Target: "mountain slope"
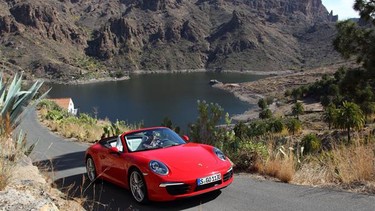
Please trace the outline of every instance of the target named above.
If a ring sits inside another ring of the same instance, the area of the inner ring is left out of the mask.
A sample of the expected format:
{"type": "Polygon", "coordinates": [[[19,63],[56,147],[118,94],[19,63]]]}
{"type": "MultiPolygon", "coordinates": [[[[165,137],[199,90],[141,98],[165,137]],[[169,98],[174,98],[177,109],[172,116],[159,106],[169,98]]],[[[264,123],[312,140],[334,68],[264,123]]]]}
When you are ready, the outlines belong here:
{"type": "Polygon", "coordinates": [[[330,16],[320,0],[155,0],[151,1],[141,0],[85,0],[0,0],[0,57],[3,64],[10,69],[20,67],[32,76],[62,80],[103,77],[107,75],[121,76],[123,71],[142,70],[167,70],[190,69],[276,71],[290,69],[298,70],[332,63],[339,58],[331,46],[331,42],[336,32],[330,16]]]}

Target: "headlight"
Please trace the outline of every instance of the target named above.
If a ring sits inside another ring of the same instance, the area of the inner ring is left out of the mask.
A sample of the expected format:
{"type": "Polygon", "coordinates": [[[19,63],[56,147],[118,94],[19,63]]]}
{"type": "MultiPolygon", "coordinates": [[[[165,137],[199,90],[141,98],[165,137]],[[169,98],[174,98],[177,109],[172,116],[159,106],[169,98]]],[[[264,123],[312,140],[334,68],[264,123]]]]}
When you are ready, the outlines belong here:
{"type": "Polygon", "coordinates": [[[226,160],[226,157],[222,151],[217,148],[214,148],[214,152],[217,156],[218,158],[224,161],[226,160]]]}
{"type": "Polygon", "coordinates": [[[170,172],[169,171],[166,165],[161,162],[153,160],[154,161],[150,161],[149,166],[152,171],[157,174],[162,175],[166,175],[170,172]]]}

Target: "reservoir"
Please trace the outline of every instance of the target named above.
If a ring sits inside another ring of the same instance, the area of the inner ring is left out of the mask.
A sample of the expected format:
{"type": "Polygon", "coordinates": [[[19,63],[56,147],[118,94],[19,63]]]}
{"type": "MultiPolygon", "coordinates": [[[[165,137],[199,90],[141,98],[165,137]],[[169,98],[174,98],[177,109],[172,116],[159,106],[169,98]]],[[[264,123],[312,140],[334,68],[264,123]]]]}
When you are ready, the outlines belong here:
{"type": "Polygon", "coordinates": [[[172,120],[174,126],[180,126],[182,130],[186,130],[189,123],[194,123],[197,118],[197,101],[199,100],[211,103],[218,103],[230,116],[243,113],[255,106],[241,101],[232,94],[222,90],[211,87],[208,82],[213,78],[225,83],[235,83],[258,80],[267,76],[237,73],[216,73],[198,72],[196,73],[152,74],[130,75],[131,79],[120,81],[102,82],[80,85],[67,85],[53,84],[49,86],[53,87],[48,97],[55,98],[71,97],[73,99],[75,106],[79,108],[79,112],[88,113],[93,116],[97,113],[97,117],[102,119],[107,118],[112,121],[123,120],[129,123],[138,123],[142,122],[146,126],[160,126],[164,118],[167,117],[172,120]]]}

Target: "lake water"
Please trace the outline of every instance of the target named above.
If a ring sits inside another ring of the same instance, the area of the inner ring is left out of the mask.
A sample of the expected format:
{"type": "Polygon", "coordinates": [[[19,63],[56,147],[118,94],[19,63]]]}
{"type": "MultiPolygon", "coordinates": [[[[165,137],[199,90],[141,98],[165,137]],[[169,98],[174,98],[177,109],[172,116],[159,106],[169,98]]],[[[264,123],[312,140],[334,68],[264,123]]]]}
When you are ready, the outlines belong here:
{"type": "Polygon", "coordinates": [[[159,126],[164,118],[167,117],[172,120],[173,124],[179,126],[183,129],[187,129],[188,123],[194,123],[198,115],[197,108],[197,100],[204,100],[207,102],[217,103],[225,109],[230,115],[239,114],[251,108],[253,106],[239,100],[232,94],[219,89],[213,88],[208,84],[209,80],[214,79],[224,82],[241,82],[258,80],[267,76],[254,75],[237,73],[207,73],[202,72],[196,73],[157,74],[132,75],[130,80],[108,82],[80,85],[63,85],[53,84],[49,97],[53,98],[70,97],[74,100],[75,106],[79,108],[79,112],[94,114],[95,109],[99,118],[108,118],[113,121],[120,120],[124,120],[130,123],[140,123],[142,120],[145,126],[159,126]]]}

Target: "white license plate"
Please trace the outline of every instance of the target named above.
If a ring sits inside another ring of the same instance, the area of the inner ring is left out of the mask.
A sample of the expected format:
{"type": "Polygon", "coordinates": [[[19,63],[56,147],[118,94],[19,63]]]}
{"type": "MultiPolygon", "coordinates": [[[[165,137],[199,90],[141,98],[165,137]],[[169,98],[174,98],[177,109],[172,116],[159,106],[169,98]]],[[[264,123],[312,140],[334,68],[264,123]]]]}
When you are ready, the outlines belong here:
{"type": "Polygon", "coordinates": [[[209,176],[202,178],[197,179],[197,185],[199,186],[215,182],[221,180],[221,174],[219,174],[221,173],[209,176]]]}

